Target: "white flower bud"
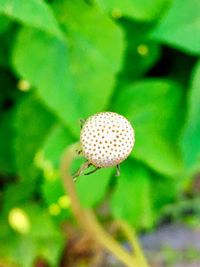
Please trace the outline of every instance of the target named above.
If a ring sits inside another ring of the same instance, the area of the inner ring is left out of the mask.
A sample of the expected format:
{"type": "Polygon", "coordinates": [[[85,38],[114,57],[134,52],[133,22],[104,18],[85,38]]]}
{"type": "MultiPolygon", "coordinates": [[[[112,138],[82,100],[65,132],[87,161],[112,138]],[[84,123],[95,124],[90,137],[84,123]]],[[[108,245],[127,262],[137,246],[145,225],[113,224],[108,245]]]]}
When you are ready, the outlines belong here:
{"type": "Polygon", "coordinates": [[[97,167],[108,167],[115,166],[119,164],[127,158],[131,152],[133,148],[135,139],[134,138],[134,131],[129,121],[123,116],[113,112],[102,112],[94,115],[88,118],[84,124],[81,133],[81,142],[82,150],[83,154],[90,163],[97,167]]]}

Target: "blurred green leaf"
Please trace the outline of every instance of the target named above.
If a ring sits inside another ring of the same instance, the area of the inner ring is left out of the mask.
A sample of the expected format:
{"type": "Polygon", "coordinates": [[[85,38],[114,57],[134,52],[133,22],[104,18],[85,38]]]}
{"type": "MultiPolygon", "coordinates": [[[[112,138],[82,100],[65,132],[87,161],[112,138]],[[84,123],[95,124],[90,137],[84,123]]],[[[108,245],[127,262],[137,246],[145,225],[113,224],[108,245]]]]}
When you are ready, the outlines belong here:
{"type": "Polygon", "coordinates": [[[0,52],[0,66],[2,66],[6,68],[11,72],[10,65],[10,54],[12,50],[13,45],[15,42],[15,34],[17,30],[17,29],[16,25],[12,24],[9,24],[9,28],[8,26],[5,31],[0,35],[0,47],[1,45],[0,52]]]}
{"type": "Polygon", "coordinates": [[[148,38],[148,34],[152,27],[152,25],[145,23],[141,23],[124,19],[120,21],[120,22],[126,34],[127,46],[125,52],[125,60],[123,69],[120,74],[120,78],[125,79],[133,80],[138,78],[145,74],[156,62],[160,56],[160,46],[148,38]]]}
{"type": "Polygon", "coordinates": [[[30,1],[24,0],[0,0],[0,13],[11,18],[16,20],[26,25],[34,27],[56,35],[61,35],[61,33],[57,22],[55,18],[49,5],[47,5],[45,1],[41,0],[28,0],[30,1]]]}
{"type": "MultiPolygon", "coordinates": [[[[41,151],[43,155],[43,157],[50,161],[54,167],[58,169],[60,166],[60,161],[65,149],[71,144],[74,142],[75,142],[75,140],[71,135],[67,129],[63,126],[61,124],[57,123],[52,129],[49,133],[44,143],[41,148],[41,151]]],[[[77,128],[79,128],[79,125],[77,125],[77,128]]]]}
{"type": "Polygon", "coordinates": [[[111,209],[115,217],[119,219],[125,219],[135,227],[138,228],[148,228],[152,227],[154,217],[153,213],[152,204],[151,185],[150,182],[151,176],[145,168],[141,165],[130,160],[129,160],[121,165],[121,174],[112,197],[111,204],[111,209]]]}
{"type": "Polygon", "coordinates": [[[121,31],[110,19],[103,15],[95,9],[85,4],[81,1],[77,1],[78,6],[73,2],[68,1],[56,6],[58,17],[61,21],[68,40],[67,44],[43,33],[28,29],[23,29],[20,33],[14,50],[13,63],[17,72],[32,84],[37,87],[39,95],[45,102],[62,120],[70,129],[74,133],[78,134],[77,125],[78,119],[95,112],[100,111],[106,107],[113,90],[114,82],[114,75],[119,69],[121,61],[123,44],[121,31]]]}
{"type": "Polygon", "coordinates": [[[158,41],[166,44],[173,47],[183,50],[183,51],[198,55],[200,52],[200,36],[198,33],[200,30],[200,2],[197,0],[187,0],[183,1],[181,0],[173,1],[172,5],[165,17],[161,21],[152,33],[151,35],[154,39],[158,41]]]}
{"type": "MultiPolygon", "coordinates": [[[[59,172],[60,160],[62,155],[64,151],[67,147],[73,140],[68,131],[63,127],[59,125],[53,129],[46,141],[43,147],[39,151],[42,155],[41,162],[37,162],[43,170],[46,178],[43,183],[42,188],[43,195],[45,199],[48,204],[54,203],[58,201],[59,197],[63,196],[64,192],[59,172]]],[[[113,168],[109,168],[107,169],[103,169],[98,171],[92,175],[79,177],[76,184],[78,193],[81,201],[85,206],[93,206],[97,204],[102,199],[106,192],[109,183],[113,168]],[[88,194],[88,187],[90,191],[90,194],[88,194]]],[[[75,168],[79,168],[81,163],[78,161],[75,168]]]]}
{"type": "Polygon", "coordinates": [[[0,34],[4,33],[9,27],[11,23],[10,21],[11,20],[6,17],[7,16],[0,15],[0,34]]]}
{"type": "Polygon", "coordinates": [[[47,206],[58,202],[59,198],[65,194],[61,179],[57,178],[59,179],[51,179],[53,180],[44,179],[43,183],[42,181],[41,189],[42,195],[44,199],[47,206]]]}
{"type": "Polygon", "coordinates": [[[81,98],[80,115],[88,117],[87,116],[106,108],[113,92],[113,88],[115,84],[115,75],[121,67],[124,46],[123,39],[123,34],[120,28],[108,17],[100,12],[95,8],[84,3],[84,1],[76,0],[72,1],[68,0],[66,1],[54,1],[58,3],[55,7],[55,11],[68,39],[70,58],[70,68],[74,84],[74,86],[81,98]]]}
{"type": "Polygon", "coordinates": [[[30,222],[30,231],[29,235],[34,238],[43,239],[48,238],[52,236],[59,237],[61,237],[59,232],[57,228],[55,226],[51,218],[47,212],[40,207],[34,204],[28,204],[30,205],[25,205],[24,204],[23,209],[27,214],[29,218],[30,222]],[[40,230],[43,229],[42,231],[40,230]]]}
{"type": "Polygon", "coordinates": [[[111,176],[113,173],[113,168],[103,168],[94,173],[94,174],[86,176],[80,176],[77,181],[76,185],[78,194],[81,202],[84,206],[89,207],[93,206],[97,204],[101,201],[102,201],[107,191],[111,176]],[[89,189],[89,194],[88,192],[89,189]]]}
{"type": "Polygon", "coordinates": [[[5,113],[2,119],[2,121],[0,121],[0,130],[1,128],[0,135],[0,173],[6,175],[10,174],[11,175],[15,174],[16,171],[14,153],[13,144],[14,136],[13,121],[12,123],[13,117],[13,111],[5,113]]]}
{"type": "Polygon", "coordinates": [[[56,124],[49,133],[43,145],[39,149],[36,155],[36,162],[37,166],[41,168],[44,174],[44,178],[41,184],[41,193],[45,203],[48,208],[50,213],[55,216],[56,215],[59,220],[65,219],[68,212],[68,205],[60,206],[59,200],[65,195],[65,193],[59,171],[60,167],[60,161],[65,149],[74,142],[74,138],[70,134],[68,130],[60,124],[56,124]]]}
{"type": "Polygon", "coordinates": [[[40,187],[41,187],[40,193],[43,200],[44,204],[48,209],[49,214],[51,215],[58,224],[70,219],[71,213],[71,203],[70,198],[66,195],[61,178],[60,179],[59,175],[53,179],[49,179],[45,177],[42,182],[40,187]]]}
{"type": "MultiPolygon", "coordinates": [[[[14,76],[12,74],[10,70],[6,68],[0,67],[0,83],[1,87],[0,100],[0,111],[1,111],[0,115],[0,119],[4,117],[5,116],[7,117],[8,115],[6,114],[11,113],[15,113],[11,111],[13,107],[18,100],[22,95],[22,91],[21,93],[20,90],[16,90],[16,80],[14,76]]],[[[10,114],[10,119],[12,120],[11,116],[10,114]]],[[[5,51],[1,51],[4,53],[5,53],[5,51]]],[[[0,56],[0,61],[1,59],[1,54],[0,56]]]]}
{"type": "Polygon", "coordinates": [[[16,111],[15,128],[16,133],[15,140],[15,155],[18,172],[21,178],[27,180],[34,179],[37,175],[37,169],[34,163],[34,158],[36,153],[38,149],[42,144],[45,139],[45,135],[49,132],[55,121],[54,117],[48,110],[44,108],[35,95],[31,94],[22,100],[18,106],[16,111]]]}
{"type": "Polygon", "coordinates": [[[199,171],[200,169],[200,114],[200,60],[195,67],[195,68],[192,75],[192,82],[190,90],[188,96],[188,114],[186,123],[183,136],[182,145],[183,152],[186,169],[190,171],[199,171]]]}
{"type": "Polygon", "coordinates": [[[181,190],[180,183],[181,179],[168,179],[168,177],[161,176],[156,174],[157,173],[152,173],[151,186],[151,198],[152,200],[155,217],[156,221],[162,217],[164,209],[166,206],[177,201],[180,195],[180,188],[181,190]],[[167,187],[170,190],[166,190],[167,187]]]}
{"type": "MultiPolygon", "coordinates": [[[[63,238],[61,233],[55,226],[46,211],[35,205],[31,204],[27,204],[23,206],[18,206],[16,210],[10,210],[13,212],[12,219],[10,217],[9,221],[10,225],[22,224],[23,222],[22,217],[20,220],[19,212],[22,211],[26,219],[29,223],[29,232],[22,234],[7,229],[7,232],[1,233],[0,244],[0,255],[1,259],[7,258],[13,260],[11,261],[23,267],[28,267],[32,266],[36,259],[42,258],[48,261],[51,266],[57,266],[59,261],[60,256],[63,248],[63,238]]],[[[6,223],[4,220],[4,226],[6,223]]]]}
{"type": "Polygon", "coordinates": [[[79,114],[78,108],[79,104],[79,97],[74,89],[72,85],[69,67],[69,57],[67,45],[54,37],[48,35],[38,31],[27,28],[25,28],[20,32],[14,51],[13,63],[18,73],[28,80],[32,85],[37,87],[38,94],[53,111],[68,125],[73,129],[78,122],[79,114]]]}
{"type": "Polygon", "coordinates": [[[2,243],[2,249],[1,249],[5,256],[2,258],[6,257],[4,258],[8,257],[8,258],[11,262],[23,267],[27,267],[32,266],[36,257],[36,247],[35,245],[29,237],[18,236],[14,235],[12,238],[7,237],[8,242],[4,248],[2,243]],[[6,250],[4,253],[5,248],[6,250]],[[12,243],[11,241],[12,239],[12,243]]]}
{"type": "Polygon", "coordinates": [[[159,172],[167,175],[174,176],[181,173],[182,167],[182,160],[179,146],[177,144],[182,127],[184,115],[184,110],[183,91],[178,85],[168,80],[150,79],[145,80],[132,84],[120,91],[114,103],[114,110],[126,116],[131,122],[135,130],[135,146],[132,155],[133,157],[143,161],[159,172]]]}
{"type": "Polygon", "coordinates": [[[3,200],[2,208],[3,212],[7,213],[8,211],[17,205],[20,205],[24,203],[33,198],[33,197],[35,190],[35,185],[36,187],[35,181],[34,181],[30,179],[27,179],[23,181],[16,181],[12,183],[11,183],[4,189],[2,198],[3,200]]]}
{"type": "Polygon", "coordinates": [[[114,18],[116,18],[119,16],[125,16],[138,20],[144,21],[148,21],[153,20],[161,16],[169,4],[171,0],[156,0],[152,1],[148,0],[126,0],[122,1],[118,0],[112,0],[108,1],[104,0],[96,0],[96,3],[104,10],[111,13],[114,18]]]}
{"type": "MultiPolygon", "coordinates": [[[[51,267],[60,267],[63,250],[64,240],[64,236],[68,234],[71,242],[71,230],[65,228],[65,222],[73,227],[71,200],[65,192],[60,174],[60,161],[65,149],[79,140],[80,135],[79,118],[83,119],[95,113],[107,110],[116,111],[129,119],[135,130],[135,145],[129,159],[121,164],[121,177],[114,177],[115,168],[103,168],[91,175],[78,177],[75,186],[82,204],[87,208],[98,208],[99,215],[109,222],[111,217],[125,220],[138,230],[149,230],[165,218],[185,217],[186,212],[194,211],[193,218],[199,212],[198,203],[193,201],[193,196],[198,192],[198,177],[193,180],[193,173],[200,172],[200,140],[199,100],[200,74],[200,61],[192,74],[192,85],[188,94],[187,90],[192,68],[200,51],[199,41],[200,23],[200,4],[195,0],[153,0],[108,0],[73,0],[0,0],[0,165],[0,265],[27,267],[38,265],[42,262],[51,267]],[[67,233],[60,233],[61,224],[67,233]],[[179,201],[184,194],[184,201],[179,201]],[[171,47],[161,46],[165,43],[171,47]],[[182,52],[173,48],[179,48],[182,52]]],[[[70,172],[73,174],[86,160],[83,156],[73,161],[70,172]]],[[[92,165],[85,173],[92,170],[92,165]]]]}

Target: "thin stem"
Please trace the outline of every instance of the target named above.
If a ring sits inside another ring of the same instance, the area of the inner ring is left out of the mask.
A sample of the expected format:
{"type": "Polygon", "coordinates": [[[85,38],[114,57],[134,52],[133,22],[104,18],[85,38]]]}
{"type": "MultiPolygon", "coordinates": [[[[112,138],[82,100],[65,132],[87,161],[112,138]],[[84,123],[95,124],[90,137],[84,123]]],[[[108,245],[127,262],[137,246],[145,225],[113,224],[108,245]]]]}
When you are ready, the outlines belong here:
{"type": "Polygon", "coordinates": [[[81,167],[77,170],[75,174],[72,175],[73,179],[73,181],[76,181],[76,178],[80,176],[81,174],[82,176],[82,173],[92,164],[88,162],[88,161],[84,163],[83,163],[81,167]]]}
{"type": "Polygon", "coordinates": [[[117,224],[121,229],[124,233],[128,239],[131,246],[133,252],[135,256],[138,260],[140,264],[141,267],[148,267],[148,264],[144,256],[143,251],[140,245],[134,230],[124,221],[116,221],[117,224]]]}
{"type": "Polygon", "coordinates": [[[70,167],[73,160],[75,156],[77,156],[76,152],[80,145],[78,144],[74,144],[67,149],[62,159],[61,164],[61,172],[64,186],[66,193],[70,196],[72,205],[72,210],[78,222],[91,238],[99,244],[110,252],[114,254],[121,262],[125,264],[129,267],[145,267],[148,265],[141,265],[136,257],[130,254],[114,239],[104,230],[97,220],[93,212],[90,210],[82,208],[80,202],[76,193],[74,182],[72,177],[70,173],[70,167]]]}
{"type": "Polygon", "coordinates": [[[100,169],[100,167],[97,167],[92,170],[86,173],[83,174],[85,175],[89,175],[94,173],[100,169]]]}

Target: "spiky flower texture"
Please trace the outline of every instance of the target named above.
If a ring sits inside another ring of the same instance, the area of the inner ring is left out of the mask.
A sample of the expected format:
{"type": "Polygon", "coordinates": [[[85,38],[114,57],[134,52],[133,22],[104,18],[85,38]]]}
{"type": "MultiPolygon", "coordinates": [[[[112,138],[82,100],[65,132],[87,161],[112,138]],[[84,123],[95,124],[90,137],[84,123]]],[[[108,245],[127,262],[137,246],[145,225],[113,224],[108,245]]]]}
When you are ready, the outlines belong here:
{"type": "Polygon", "coordinates": [[[81,142],[82,152],[86,159],[93,165],[100,168],[103,167],[110,167],[119,165],[123,161],[128,157],[131,152],[133,148],[135,139],[134,136],[134,131],[132,126],[128,120],[125,117],[114,112],[103,112],[90,116],[85,122],[81,130],[81,142]]]}

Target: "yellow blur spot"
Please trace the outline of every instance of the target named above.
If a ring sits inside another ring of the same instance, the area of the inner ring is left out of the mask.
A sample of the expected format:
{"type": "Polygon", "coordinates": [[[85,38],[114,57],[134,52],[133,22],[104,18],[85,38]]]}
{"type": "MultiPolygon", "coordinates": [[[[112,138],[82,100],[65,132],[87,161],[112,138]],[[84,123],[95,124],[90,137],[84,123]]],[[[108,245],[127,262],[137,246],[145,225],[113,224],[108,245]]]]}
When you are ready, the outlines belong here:
{"type": "Polygon", "coordinates": [[[16,231],[22,234],[27,234],[30,230],[30,221],[27,215],[23,209],[19,208],[14,208],[9,212],[8,219],[9,223],[12,228],[16,231]]]}
{"type": "Polygon", "coordinates": [[[60,173],[56,170],[55,169],[51,162],[51,161],[48,160],[44,158],[44,155],[42,151],[38,151],[35,156],[34,161],[36,165],[37,166],[41,169],[43,170],[44,176],[47,180],[56,180],[58,178],[59,174],[60,173]]]}
{"type": "Polygon", "coordinates": [[[55,216],[59,215],[61,210],[60,209],[59,205],[54,203],[50,205],[48,209],[48,210],[51,215],[55,216]]]}
{"type": "Polygon", "coordinates": [[[58,200],[58,203],[61,208],[65,209],[69,207],[71,203],[71,201],[69,197],[64,195],[65,196],[61,196],[58,200]]]}
{"type": "Polygon", "coordinates": [[[122,12],[119,8],[115,8],[113,9],[111,14],[114,19],[118,19],[122,17],[122,12]]]}
{"type": "Polygon", "coordinates": [[[17,83],[17,88],[22,91],[25,92],[29,91],[31,87],[30,83],[26,80],[19,80],[18,85],[17,83]]]}
{"type": "Polygon", "coordinates": [[[147,56],[149,52],[149,50],[148,46],[144,44],[140,44],[137,48],[137,52],[142,56],[147,56]]]}
{"type": "Polygon", "coordinates": [[[54,179],[58,178],[58,171],[55,170],[50,161],[46,161],[45,163],[44,170],[44,175],[47,180],[56,180],[54,179]]]}

